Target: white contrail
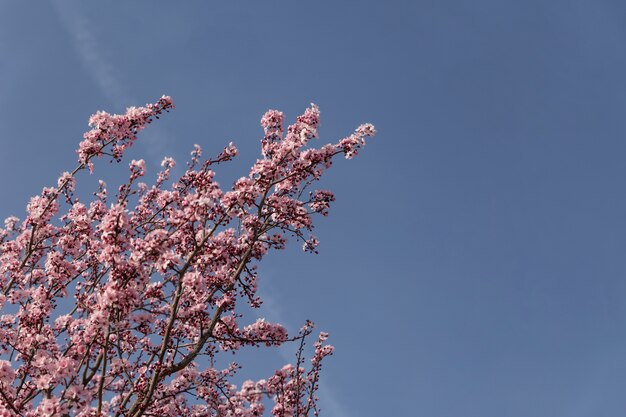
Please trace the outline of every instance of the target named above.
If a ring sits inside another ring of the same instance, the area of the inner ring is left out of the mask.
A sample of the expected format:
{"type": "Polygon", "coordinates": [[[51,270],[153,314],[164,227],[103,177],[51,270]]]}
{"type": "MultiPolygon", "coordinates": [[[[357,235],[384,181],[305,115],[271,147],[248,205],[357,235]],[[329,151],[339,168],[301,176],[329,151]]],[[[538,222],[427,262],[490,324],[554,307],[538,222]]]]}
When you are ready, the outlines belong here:
{"type": "MultiPolygon", "coordinates": [[[[92,77],[107,100],[116,106],[126,107],[133,105],[144,105],[126,92],[130,91],[116,75],[119,72],[110,61],[98,53],[104,49],[90,28],[94,24],[80,12],[80,4],[67,2],[59,0],[51,0],[61,21],[72,38],[75,49],[86,70],[92,77]]],[[[148,134],[143,134],[140,143],[150,155],[152,162],[157,166],[165,155],[170,141],[168,135],[161,129],[152,125],[148,134]]]]}
{"type": "Polygon", "coordinates": [[[90,28],[91,22],[84,16],[80,12],[78,4],[71,4],[63,1],[53,0],[52,2],[61,21],[64,25],[73,39],[76,50],[84,65],[86,70],[90,73],[102,92],[109,101],[117,105],[129,105],[132,101],[119,79],[115,76],[116,71],[110,61],[103,59],[99,53],[102,49],[90,28]]]}

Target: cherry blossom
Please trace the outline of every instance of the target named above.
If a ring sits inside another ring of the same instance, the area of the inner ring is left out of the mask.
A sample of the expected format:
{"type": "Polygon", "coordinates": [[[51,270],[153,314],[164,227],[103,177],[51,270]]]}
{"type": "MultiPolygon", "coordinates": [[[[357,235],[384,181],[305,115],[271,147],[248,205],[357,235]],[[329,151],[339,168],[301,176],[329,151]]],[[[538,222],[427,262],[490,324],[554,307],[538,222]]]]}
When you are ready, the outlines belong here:
{"type": "Polygon", "coordinates": [[[320,241],[312,234],[315,215],[327,216],[335,197],[331,191],[311,189],[339,154],[352,159],[375,132],[373,125],[362,125],[344,139],[315,148],[309,145],[317,138],[321,112],[314,103],[285,130],[283,112],[271,109],[262,118],[261,156],[246,175],[224,189],[215,179],[215,167],[236,158],[238,151],[232,142],[214,157],[202,159],[203,150],[196,144],[185,172],[177,179],[171,179],[176,162],[170,157],[164,158],[153,185],[139,181],[150,175],[146,161],[130,160],[128,181],[112,190],[101,180],[91,202],[77,198],[78,174],[84,170],[94,171],[96,158],[107,157],[119,162],[146,126],[175,106],[165,95],[155,103],[131,108],[119,116],[97,111],[89,120],[90,129],[78,146],[78,167],[60,175],[54,187],[47,187],[27,204],[25,219],[9,216],[0,232],[0,416],[127,417],[154,416],[251,416],[299,417],[319,414],[316,395],[323,360],[334,351],[323,332],[312,345],[311,361],[305,362],[306,339],[314,332],[310,321],[293,335],[283,326],[241,312],[260,307],[258,263],[272,250],[284,249],[290,239],[301,242],[305,251],[316,252],[320,241]],[[248,380],[238,387],[232,382],[242,365],[216,366],[217,360],[246,346],[273,347],[292,342],[298,346],[294,364],[288,364],[264,379],[248,380]]]}

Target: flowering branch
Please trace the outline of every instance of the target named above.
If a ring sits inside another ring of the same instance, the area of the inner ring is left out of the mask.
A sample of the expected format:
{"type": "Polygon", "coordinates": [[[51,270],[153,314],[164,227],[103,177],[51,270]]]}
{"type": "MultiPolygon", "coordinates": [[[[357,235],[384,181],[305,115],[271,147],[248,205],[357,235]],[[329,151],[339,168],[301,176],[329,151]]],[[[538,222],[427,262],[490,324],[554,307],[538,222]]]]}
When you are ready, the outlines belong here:
{"type": "Polygon", "coordinates": [[[106,184],[101,181],[95,200],[86,205],[74,195],[78,171],[94,169],[93,159],[107,155],[118,162],[146,125],[174,107],[170,97],[116,116],[101,111],[90,117],[91,130],[86,133],[77,151],[80,165],[58,178],[57,187],[46,188],[28,204],[26,220],[9,217],[0,231],[0,306],[5,314],[0,317],[0,416],[135,417],[152,415],[201,417],[206,415],[251,417],[263,415],[267,399],[273,402],[271,414],[278,417],[318,415],[316,392],[323,358],[333,353],[323,332],[315,343],[309,371],[304,364],[304,340],[313,330],[310,321],[292,338],[282,325],[259,320],[247,325],[239,325],[241,302],[258,309],[262,302],[257,293],[257,265],[270,249],[283,249],[290,235],[303,242],[303,250],[316,253],[317,239],[311,234],[314,214],[326,215],[334,196],[329,190],[309,190],[340,153],[350,160],[376,131],[371,124],[361,125],[354,133],[336,143],[316,148],[307,146],[317,136],[319,109],[313,104],[284,131],[282,113],[271,109],[260,120],[265,133],[261,143],[262,158],[226,192],[214,179],[213,166],[232,160],[238,153],[232,142],[218,156],[201,161],[202,149],[196,145],[185,173],[178,180],[170,181],[174,160],[166,157],[153,187],[140,181],[146,170],[144,160],[131,160],[129,180],[118,188],[116,198],[110,201],[106,184]],[[233,365],[221,370],[213,365],[220,352],[236,351],[245,345],[274,346],[300,340],[295,366],[287,365],[266,380],[246,381],[240,388],[229,382],[240,367],[233,365]]]}

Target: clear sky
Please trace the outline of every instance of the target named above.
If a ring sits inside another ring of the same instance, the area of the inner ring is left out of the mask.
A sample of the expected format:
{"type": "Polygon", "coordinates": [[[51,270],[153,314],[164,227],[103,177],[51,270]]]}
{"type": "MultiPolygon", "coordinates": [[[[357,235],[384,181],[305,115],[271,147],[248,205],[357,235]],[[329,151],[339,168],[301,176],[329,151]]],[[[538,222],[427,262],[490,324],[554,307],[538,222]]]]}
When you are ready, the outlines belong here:
{"type": "MultiPolygon", "coordinates": [[[[295,249],[273,255],[262,267],[261,290],[268,300],[261,314],[295,329],[308,317],[329,333],[337,351],[324,368],[322,398],[325,417],[421,416],[426,417],[622,417],[626,408],[626,117],[626,3],[612,0],[332,1],[130,2],[56,1],[0,2],[0,217],[23,214],[26,200],[75,164],[75,150],[89,115],[100,108],[114,113],[171,94],[178,108],[145,132],[129,158],[144,157],[152,171],[167,154],[183,164],[194,142],[216,152],[233,139],[242,153],[238,161],[220,173],[226,185],[256,159],[261,131],[257,121],[267,108],[281,109],[291,121],[312,101],[322,110],[321,144],[337,140],[362,122],[373,122],[380,131],[357,159],[334,165],[323,185],[334,190],[338,198],[330,217],[317,222],[322,253],[312,257],[295,249]]],[[[292,352],[286,349],[276,361],[290,360],[292,352]]],[[[250,378],[263,377],[252,365],[250,378]]]]}

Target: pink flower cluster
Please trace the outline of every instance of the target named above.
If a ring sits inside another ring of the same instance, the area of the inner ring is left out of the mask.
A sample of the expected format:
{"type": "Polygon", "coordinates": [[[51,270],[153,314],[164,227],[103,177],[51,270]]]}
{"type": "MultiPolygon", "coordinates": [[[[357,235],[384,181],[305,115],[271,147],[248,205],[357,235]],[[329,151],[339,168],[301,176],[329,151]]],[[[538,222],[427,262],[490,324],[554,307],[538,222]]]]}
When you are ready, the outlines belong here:
{"type": "Polygon", "coordinates": [[[80,163],[89,164],[90,171],[94,169],[89,160],[94,156],[102,156],[105,148],[109,147],[112,155],[116,160],[120,159],[124,151],[131,146],[137,137],[137,133],[141,130],[156,117],[163,112],[174,107],[171,97],[164,96],[153,104],[148,104],[144,107],[129,107],[125,115],[111,115],[105,112],[101,111],[91,116],[88,124],[94,128],[84,134],[84,139],[80,144],[77,151],[80,163]]]}
{"type": "Polygon", "coordinates": [[[119,160],[149,122],[174,106],[168,96],[142,108],[131,108],[123,115],[95,114],[78,150],[79,167],[60,176],[55,187],[47,188],[28,203],[26,219],[7,218],[0,233],[0,416],[118,417],[163,416],[261,416],[267,409],[275,417],[300,417],[318,414],[316,393],[323,359],[333,352],[323,332],[315,343],[310,364],[304,363],[305,339],[313,332],[310,322],[291,338],[283,326],[260,319],[241,327],[243,303],[259,308],[257,263],[272,249],[283,249],[290,237],[301,242],[306,251],[315,252],[319,242],[311,233],[315,214],[327,215],[334,196],[329,190],[309,190],[340,153],[351,159],[375,131],[372,125],[363,125],[344,140],[317,148],[308,145],[318,134],[320,110],[313,104],[285,130],[281,111],[269,110],[260,121],[266,133],[261,142],[262,157],[227,191],[215,181],[214,165],[232,160],[238,153],[232,142],[214,157],[201,160],[202,149],[195,145],[187,171],[177,180],[170,179],[175,160],[166,157],[152,187],[138,181],[147,171],[145,160],[131,160],[129,179],[112,198],[102,180],[93,201],[83,203],[75,194],[77,172],[93,168],[92,158],[108,154],[119,160]],[[246,346],[278,346],[290,341],[300,341],[296,364],[283,367],[266,379],[247,381],[238,387],[231,382],[239,367],[216,368],[218,357],[246,346]]]}

